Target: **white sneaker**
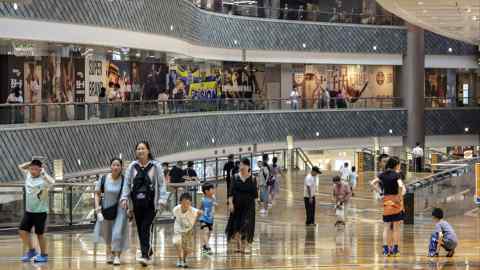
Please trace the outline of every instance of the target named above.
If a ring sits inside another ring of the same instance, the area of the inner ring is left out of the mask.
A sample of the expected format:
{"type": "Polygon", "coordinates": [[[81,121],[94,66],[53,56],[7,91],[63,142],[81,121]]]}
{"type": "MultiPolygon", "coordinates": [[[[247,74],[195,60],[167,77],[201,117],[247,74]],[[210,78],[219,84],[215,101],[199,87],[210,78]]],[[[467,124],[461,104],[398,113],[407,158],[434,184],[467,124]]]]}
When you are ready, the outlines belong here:
{"type": "Polygon", "coordinates": [[[113,260],[113,265],[120,265],[121,263],[120,258],[117,256],[115,256],[113,260]]]}
{"type": "Polygon", "coordinates": [[[107,254],[106,261],[107,264],[112,264],[114,261],[114,257],[112,256],[108,256],[107,254]]]}
{"type": "Polygon", "coordinates": [[[179,268],[183,268],[184,266],[184,264],[182,260],[177,260],[176,267],[179,268]]]}
{"type": "Polygon", "coordinates": [[[143,266],[147,266],[151,264],[151,260],[146,258],[140,257],[138,259],[137,257],[137,262],[138,262],[143,266]]]}

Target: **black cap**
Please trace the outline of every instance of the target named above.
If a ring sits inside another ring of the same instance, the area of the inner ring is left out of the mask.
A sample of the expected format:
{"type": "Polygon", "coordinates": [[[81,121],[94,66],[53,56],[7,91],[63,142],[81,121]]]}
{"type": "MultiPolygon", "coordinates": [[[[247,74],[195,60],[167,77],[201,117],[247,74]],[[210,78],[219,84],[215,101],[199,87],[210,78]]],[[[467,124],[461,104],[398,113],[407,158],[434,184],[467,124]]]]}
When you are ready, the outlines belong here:
{"type": "Polygon", "coordinates": [[[317,166],[313,166],[312,168],[312,172],[317,172],[315,173],[321,174],[321,171],[320,170],[317,166]]]}

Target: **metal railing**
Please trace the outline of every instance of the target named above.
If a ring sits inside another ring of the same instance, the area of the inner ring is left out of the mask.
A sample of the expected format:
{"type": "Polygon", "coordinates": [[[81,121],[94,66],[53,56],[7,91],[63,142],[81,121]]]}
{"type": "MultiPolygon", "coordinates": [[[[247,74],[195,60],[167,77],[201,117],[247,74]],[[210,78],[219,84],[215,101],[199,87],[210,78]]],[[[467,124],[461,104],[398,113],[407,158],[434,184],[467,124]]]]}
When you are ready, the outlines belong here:
{"type": "Polygon", "coordinates": [[[196,4],[197,1],[193,1],[197,7],[209,11],[231,15],[273,19],[292,20],[317,22],[340,23],[379,25],[404,25],[404,21],[400,18],[392,14],[388,15],[377,15],[372,12],[348,11],[338,8],[333,8],[329,11],[324,11],[306,6],[301,6],[298,8],[292,8],[284,7],[280,8],[268,7],[264,7],[253,5],[242,5],[226,4],[210,7],[202,3],[196,4]]]}
{"type": "Polygon", "coordinates": [[[440,207],[444,209],[449,216],[462,215],[466,212],[475,208],[474,198],[475,190],[475,177],[474,164],[480,161],[480,157],[476,157],[471,159],[453,160],[434,165],[440,168],[438,172],[422,178],[415,179],[406,185],[407,191],[404,199],[405,203],[406,217],[405,223],[409,224],[413,224],[415,219],[424,217],[429,219],[431,215],[430,210],[434,207],[440,207]]]}
{"type": "MultiPolygon", "coordinates": [[[[111,169],[105,168],[103,169],[93,170],[69,174],[65,174],[63,180],[56,182],[54,186],[49,192],[49,207],[48,224],[50,227],[67,228],[73,228],[77,226],[89,226],[94,220],[94,192],[96,183],[101,175],[108,173],[111,169]]],[[[194,206],[198,201],[197,193],[200,185],[206,182],[211,182],[216,185],[223,180],[223,167],[227,160],[227,154],[192,161],[200,182],[187,182],[183,184],[168,184],[167,188],[169,195],[166,210],[157,216],[157,221],[168,220],[172,219],[171,209],[176,205],[176,192],[180,186],[185,190],[190,191],[195,199],[194,206]]],[[[25,207],[25,185],[19,181],[14,183],[1,183],[0,186],[0,221],[0,231],[10,231],[17,227],[23,215],[25,207]]],[[[258,170],[257,161],[262,159],[263,154],[268,154],[270,159],[277,156],[279,166],[286,168],[289,159],[296,161],[295,151],[284,149],[278,149],[260,152],[247,152],[235,155],[236,160],[246,157],[250,159],[252,163],[252,169],[254,172],[258,170]]],[[[188,160],[182,162],[187,165],[188,160]]]]}
{"type": "Polygon", "coordinates": [[[155,115],[164,115],[199,112],[232,111],[275,110],[304,110],[341,109],[378,108],[394,108],[399,107],[400,99],[395,97],[376,97],[374,98],[358,98],[354,99],[346,98],[331,98],[327,101],[316,99],[273,99],[221,98],[204,100],[196,99],[173,99],[165,101],[151,100],[104,103],[98,102],[49,103],[29,104],[0,104],[0,124],[10,124],[67,121],[132,117],[155,115]]]}

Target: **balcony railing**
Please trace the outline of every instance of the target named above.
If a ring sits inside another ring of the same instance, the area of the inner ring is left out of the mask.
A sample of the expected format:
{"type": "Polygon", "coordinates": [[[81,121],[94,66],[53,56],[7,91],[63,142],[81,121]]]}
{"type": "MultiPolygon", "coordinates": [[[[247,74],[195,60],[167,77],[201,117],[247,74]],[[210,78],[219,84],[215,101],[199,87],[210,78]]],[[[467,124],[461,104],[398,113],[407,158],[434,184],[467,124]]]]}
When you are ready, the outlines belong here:
{"type": "Polygon", "coordinates": [[[335,8],[329,11],[323,11],[315,9],[303,8],[305,7],[294,8],[282,7],[284,8],[262,7],[254,5],[238,5],[226,4],[214,6],[209,6],[195,3],[199,1],[193,1],[197,7],[209,11],[231,15],[252,17],[274,19],[292,20],[301,21],[339,23],[361,24],[376,25],[404,25],[404,21],[398,17],[392,14],[388,15],[376,15],[370,12],[366,12],[346,11],[341,9],[335,8]]]}
{"type": "MultiPolygon", "coordinates": [[[[287,111],[298,110],[326,110],[339,109],[343,110],[354,109],[378,109],[401,108],[401,99],[396,97],[376,97],[374,98],[331,98],[326,101],[319,99],[312,100],[306,99],[242,99],[238,98],[232,99],[211,99],[207,100],[187,99],[162,101],[152,100],[105,103],[96,102],[90,103],[79,102],[69,103],[10,104],[0,104],[0,124],[12,124],[65,121],[86,120],[161,115],[168,115],[186,113],[223,111],[274,111],[283,110],[287,111]]],[[[425,108],[432,108],[479,107],[480,103],[480,98],[447,98],[427,97],[425,101],[425,108]]]]}

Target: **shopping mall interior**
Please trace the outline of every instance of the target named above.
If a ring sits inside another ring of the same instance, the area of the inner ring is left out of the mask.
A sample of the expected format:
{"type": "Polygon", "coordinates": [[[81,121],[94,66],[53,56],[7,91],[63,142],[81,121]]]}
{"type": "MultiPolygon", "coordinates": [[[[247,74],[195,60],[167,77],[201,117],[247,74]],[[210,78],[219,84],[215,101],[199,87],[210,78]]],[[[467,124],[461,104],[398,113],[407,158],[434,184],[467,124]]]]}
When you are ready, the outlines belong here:
{"type": "Polygon", "coordinates": [[[480,269],[480,4],[478,0],[43,0],[0,0],[0,270],[21,269],[246,269],[480,269]]]}

